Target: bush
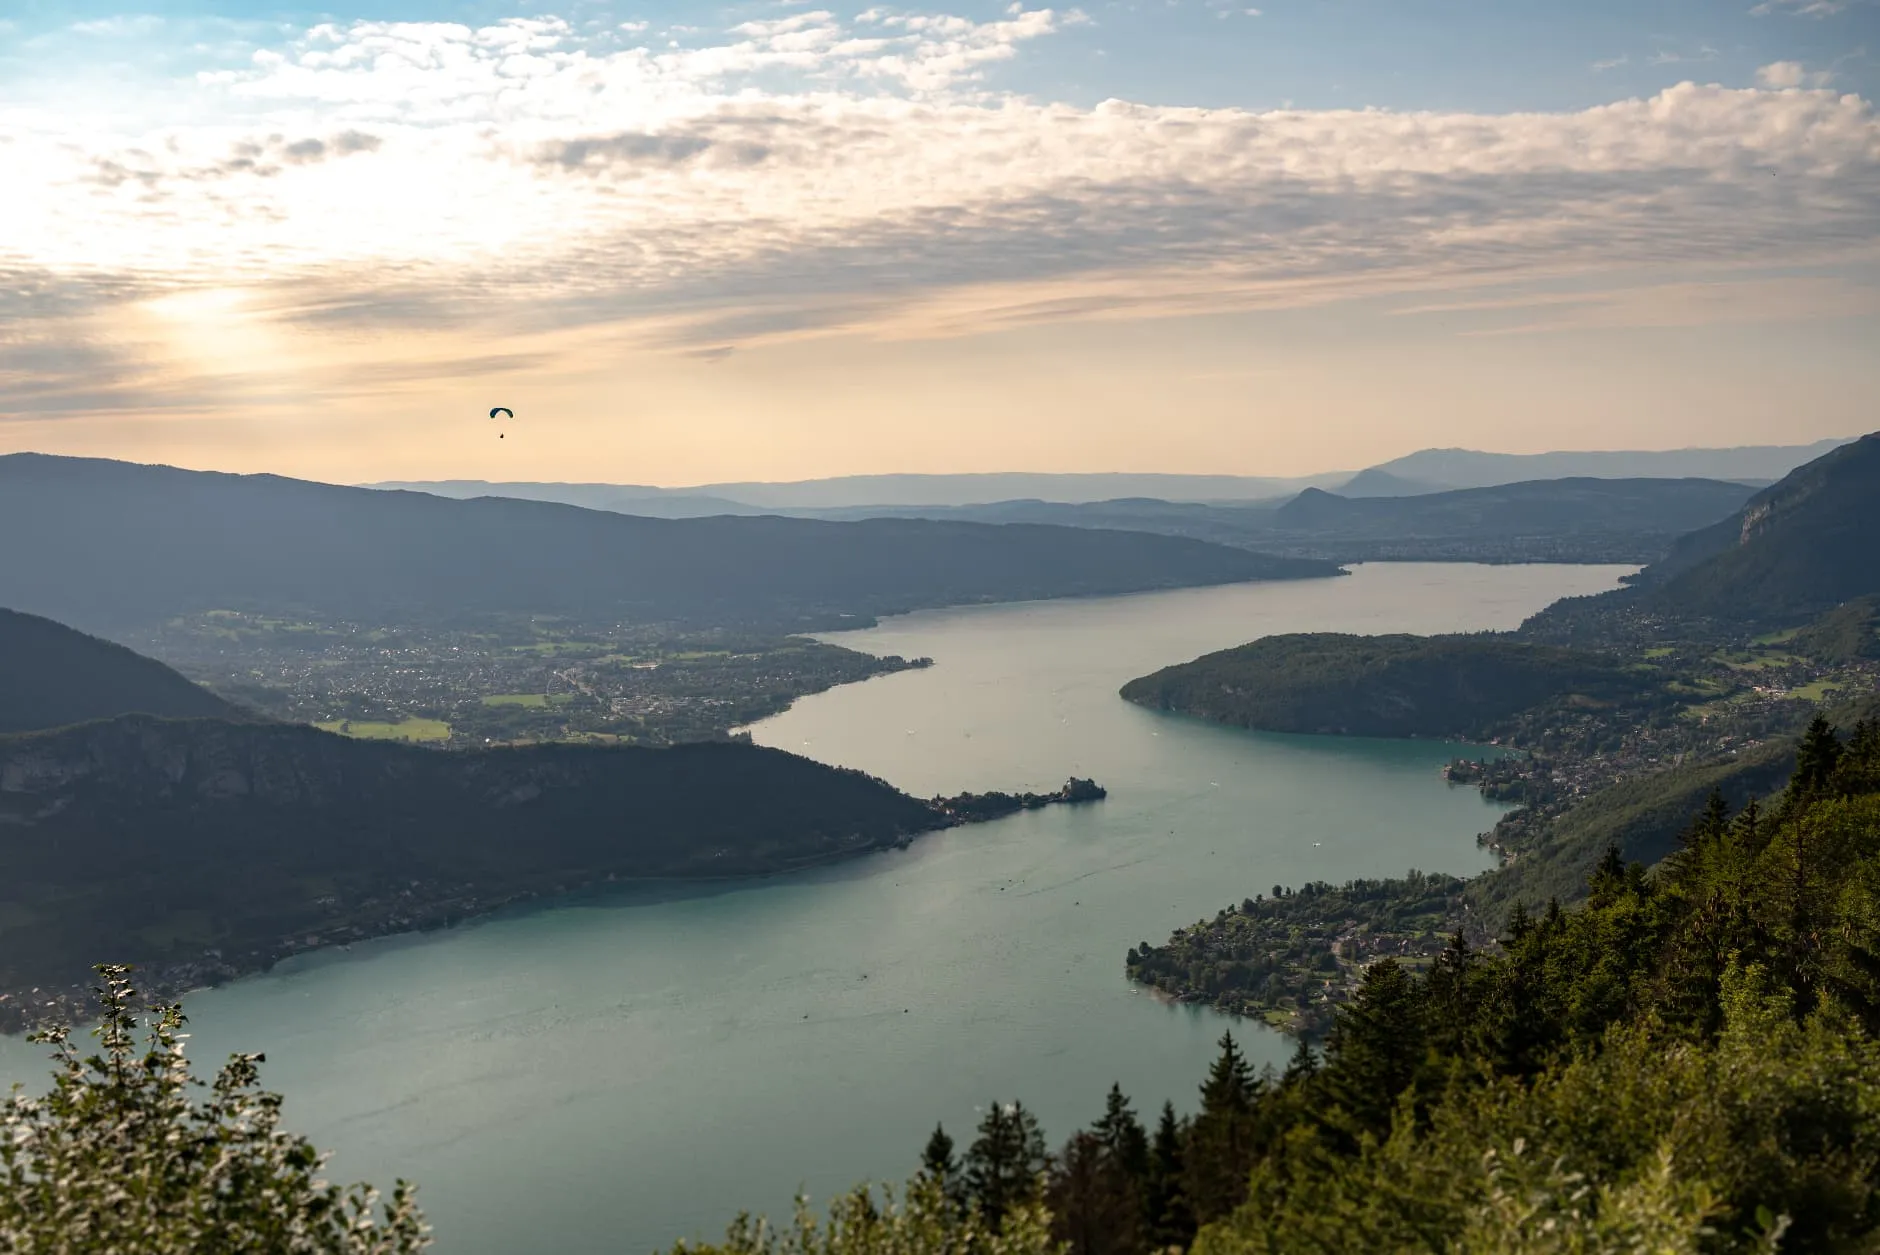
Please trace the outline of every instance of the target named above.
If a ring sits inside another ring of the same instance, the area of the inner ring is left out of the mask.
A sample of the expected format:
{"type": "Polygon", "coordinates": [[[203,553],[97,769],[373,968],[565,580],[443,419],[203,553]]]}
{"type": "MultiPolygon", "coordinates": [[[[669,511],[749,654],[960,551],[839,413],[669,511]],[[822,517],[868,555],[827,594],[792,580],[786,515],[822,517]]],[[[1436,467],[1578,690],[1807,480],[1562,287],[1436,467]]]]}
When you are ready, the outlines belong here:
{"type": "Polygon", "coordinates": [[[178,1006],[159,1007],[148,1024],[145,1047],[138,1049],[135,995],[123,966],[101,966],[99,1053],[82,1056],[65,1028],[33,1034],[54,1047],[54,1084],[45,1097],[26,1096],[17,1085],[0,1113],[0,1252],[19,1253],[133,1252],[137,1255],[405,1255],[429,1246],[429,1231],[414,1201],[413,1188],[401,1180],[381,1210],[376,1192],[362,1184],[343,1190],[319,1178],[326,1159],[310,1142],[280,1129],[281,1097],[258,1088],[259,1054],[236,1054],[209,1084],[194,1078],[184,1055],[184,1018],[178,1006]]]}

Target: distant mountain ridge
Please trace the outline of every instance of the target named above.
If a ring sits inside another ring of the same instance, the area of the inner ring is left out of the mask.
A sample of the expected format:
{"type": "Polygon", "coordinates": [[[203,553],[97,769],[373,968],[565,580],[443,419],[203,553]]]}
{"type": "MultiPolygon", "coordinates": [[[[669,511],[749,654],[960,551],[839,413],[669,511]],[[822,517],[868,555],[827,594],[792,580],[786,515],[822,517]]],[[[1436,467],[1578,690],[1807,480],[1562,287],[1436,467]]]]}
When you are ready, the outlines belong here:
{"type": "Polygon", "coordinates": [[[1187,539],[1135,532],[896,519],[843,523],[769,516],[663,520],[502,497],[464,500],[323,484],[265,475],[244,476],[29,454],[0,457],[0,535],[33,535],[34,544],[0,546],[0,601],[93,629],[218,608],[264,610],[300,608],[379,622],[398,616],[450,617],[488,613],[602,615],[651,622],[737,623],[796,629],[933,606],[1101,594],[1339,573],[1334,563],[1271,557],[1187,539]]]}
{"type": "Polygon", "coordinates": [[[420,491],[450,497],[507,496],[664,517],[694,517],[704,512],[744,513],[985,506],[1023,501],[1090,504],[1135,498],[1179,503],[1276,504],[1306,488],[1323,488],[1348,496],[1395,496],[1559,478],[1704,478],[1761,483],[1773,481],[1850,438],[1803,445],[1657,451],[1610,451],[1507,454],[1458,449],[1426,449],[1358,471],[1333,471],[1297,476],[1204,475],[1172,473],[1071,473],[1019,472],[857,475],[782,482],[748,481],[672,487],[626,484],[455,480],[378,482],[366,487],[420,491]]]}
{"type": "Polygon", "coordinates": [[[1760,482],[1775,481],[1833,449],[1851,442],[1855,437],[1839,437],[1800,446],[1748,446],[1732,448],[1694,448],[1654,451],[1562,451],[1533,454],[1503,454],[1460,449],[1427,449],[1385,462],[1372,469],[1402,478],[1455,488],[1483,487],[1528,480],[1589,477],[1600,478],[1700,478],[1760,482]]]}
{"type": "Polygon", "coordinates": [[[76,631],[50,619],[0,608],[0,734],[46,729],[137,713],[176,718],[237,716],[238,710],[163,664],[121,646],[76,631]]]}
{"type": "Polygon", "coordinates": [[[1755,491],[1740,483],[1703,479],[1607,479],[1574,477],[1393,497],[1348,497],[1310,488],[1274,513],[1273,522],[1278,529],[1324,536],[1344,534],[1399,537],[1530,533],[1556,535],[1595,532],[1641,532],[1662,536],[1667,546],[1680,535],[1706,526],[1743,505],[1755,491]]]}
{"type": "Polygon", "coordinates": [[[1243,547],[1260,552],[1345,562],[1380,560],[1573,561],[1646,563],[1660,558],[1679,536],[1728,516],[1755,492],[1752,487],[1728,481],[1561,479],[1396,496],[1352,497],[1310,487],[1285,503],[1231,506],[1143,499],[1072,503],[1025,500],[961,507],[865,507],[821,512],[826,518],[915,517],[1001,523],[1023,522],[1154,532],[1243,547]]]}

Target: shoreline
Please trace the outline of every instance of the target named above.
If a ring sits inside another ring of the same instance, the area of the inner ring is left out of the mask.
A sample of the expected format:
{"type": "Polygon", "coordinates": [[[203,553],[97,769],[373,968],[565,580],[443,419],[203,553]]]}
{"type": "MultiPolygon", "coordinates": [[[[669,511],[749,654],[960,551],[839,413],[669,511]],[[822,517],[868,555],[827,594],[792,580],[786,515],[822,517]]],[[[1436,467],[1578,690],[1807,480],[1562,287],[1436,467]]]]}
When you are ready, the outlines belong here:
{"type": "MultiPolygon", "coordinates": [[[[181,1002],[186,996],[266,973],[290,958],[349,948],[356,943],[442,931],[495,918],[503,912],[613,888],[667,884],[732,884],[788,875],[859,860],[867,856],[909,849],[917,838],[953,828],[988,822],[1049,805],[1078,805],[1101,800],[1108,793],[1093,781],[1072,780],[1054,794],[967,794],[928,801],[934,821],[929,827],[899,834],[892,839],[783,859],[736,871],[605,873],[489,894],[466,884],[424,902],[394,900],[372,916],[346,920],[232,957],[213,949],[194,960],[129,964],[144,1006],[181,1002]],[[985,799],[999,799],[997,810],[984,808],[985,799]]],[[[14,1037],[57,1025],[90,1024],[95,1000],[91,981],[61,987],[0,990],[0,1035],[14,1037]]]]}

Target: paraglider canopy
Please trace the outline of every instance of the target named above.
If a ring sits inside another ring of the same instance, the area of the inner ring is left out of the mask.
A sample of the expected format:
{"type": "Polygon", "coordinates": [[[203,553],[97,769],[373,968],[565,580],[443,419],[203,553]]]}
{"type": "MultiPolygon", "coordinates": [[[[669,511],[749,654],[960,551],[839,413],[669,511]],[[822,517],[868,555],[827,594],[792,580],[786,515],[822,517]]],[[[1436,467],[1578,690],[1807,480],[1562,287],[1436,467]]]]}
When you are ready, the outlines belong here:
{"type": "Polygon", "coordinates": [[[492,420],[500,414],[513,418],[514,416],[513,411],[505,407],[495,407],[490,410],[489,416],[492,420]]]}

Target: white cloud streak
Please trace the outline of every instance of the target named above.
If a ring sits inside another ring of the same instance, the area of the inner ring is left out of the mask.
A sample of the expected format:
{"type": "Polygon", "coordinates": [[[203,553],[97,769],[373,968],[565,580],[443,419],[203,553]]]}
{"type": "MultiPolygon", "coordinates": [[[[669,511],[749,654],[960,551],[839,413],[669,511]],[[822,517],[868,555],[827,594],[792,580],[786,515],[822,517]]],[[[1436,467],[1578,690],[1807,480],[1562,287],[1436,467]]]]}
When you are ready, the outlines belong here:
{"type": "Polygon", "coordinates": [[[1088,109],[987,91],[983,75],[1080,15],[1016,8],[996,22],[872,9],[847,22],[821,9],[740,25],[706,46],[658,51],[545,18],[474,27],[439,23],[325,24],[235,70],[168,87],[179,123],[148,130],[77,104],[0,107],[0,148],[14,188],[0,213],[0,381],[79,362],[39,343],[52,323],[169,291],[240,289],[258,314],[310,329],[385,325],[429,329],[482,320],[527,330],[627,324],[689,352],[857,325],[943,335],[999,322],[1211,308],[1582,267],[1820,257],[1880,246],[1880,124],[1867,101],[1830,92],[1798,65],[1765,66],[1761,91],[1684,83],[1655,95],[1571,113],[1481,114],[1171,108],[1112,100],[1088,109]]]}

